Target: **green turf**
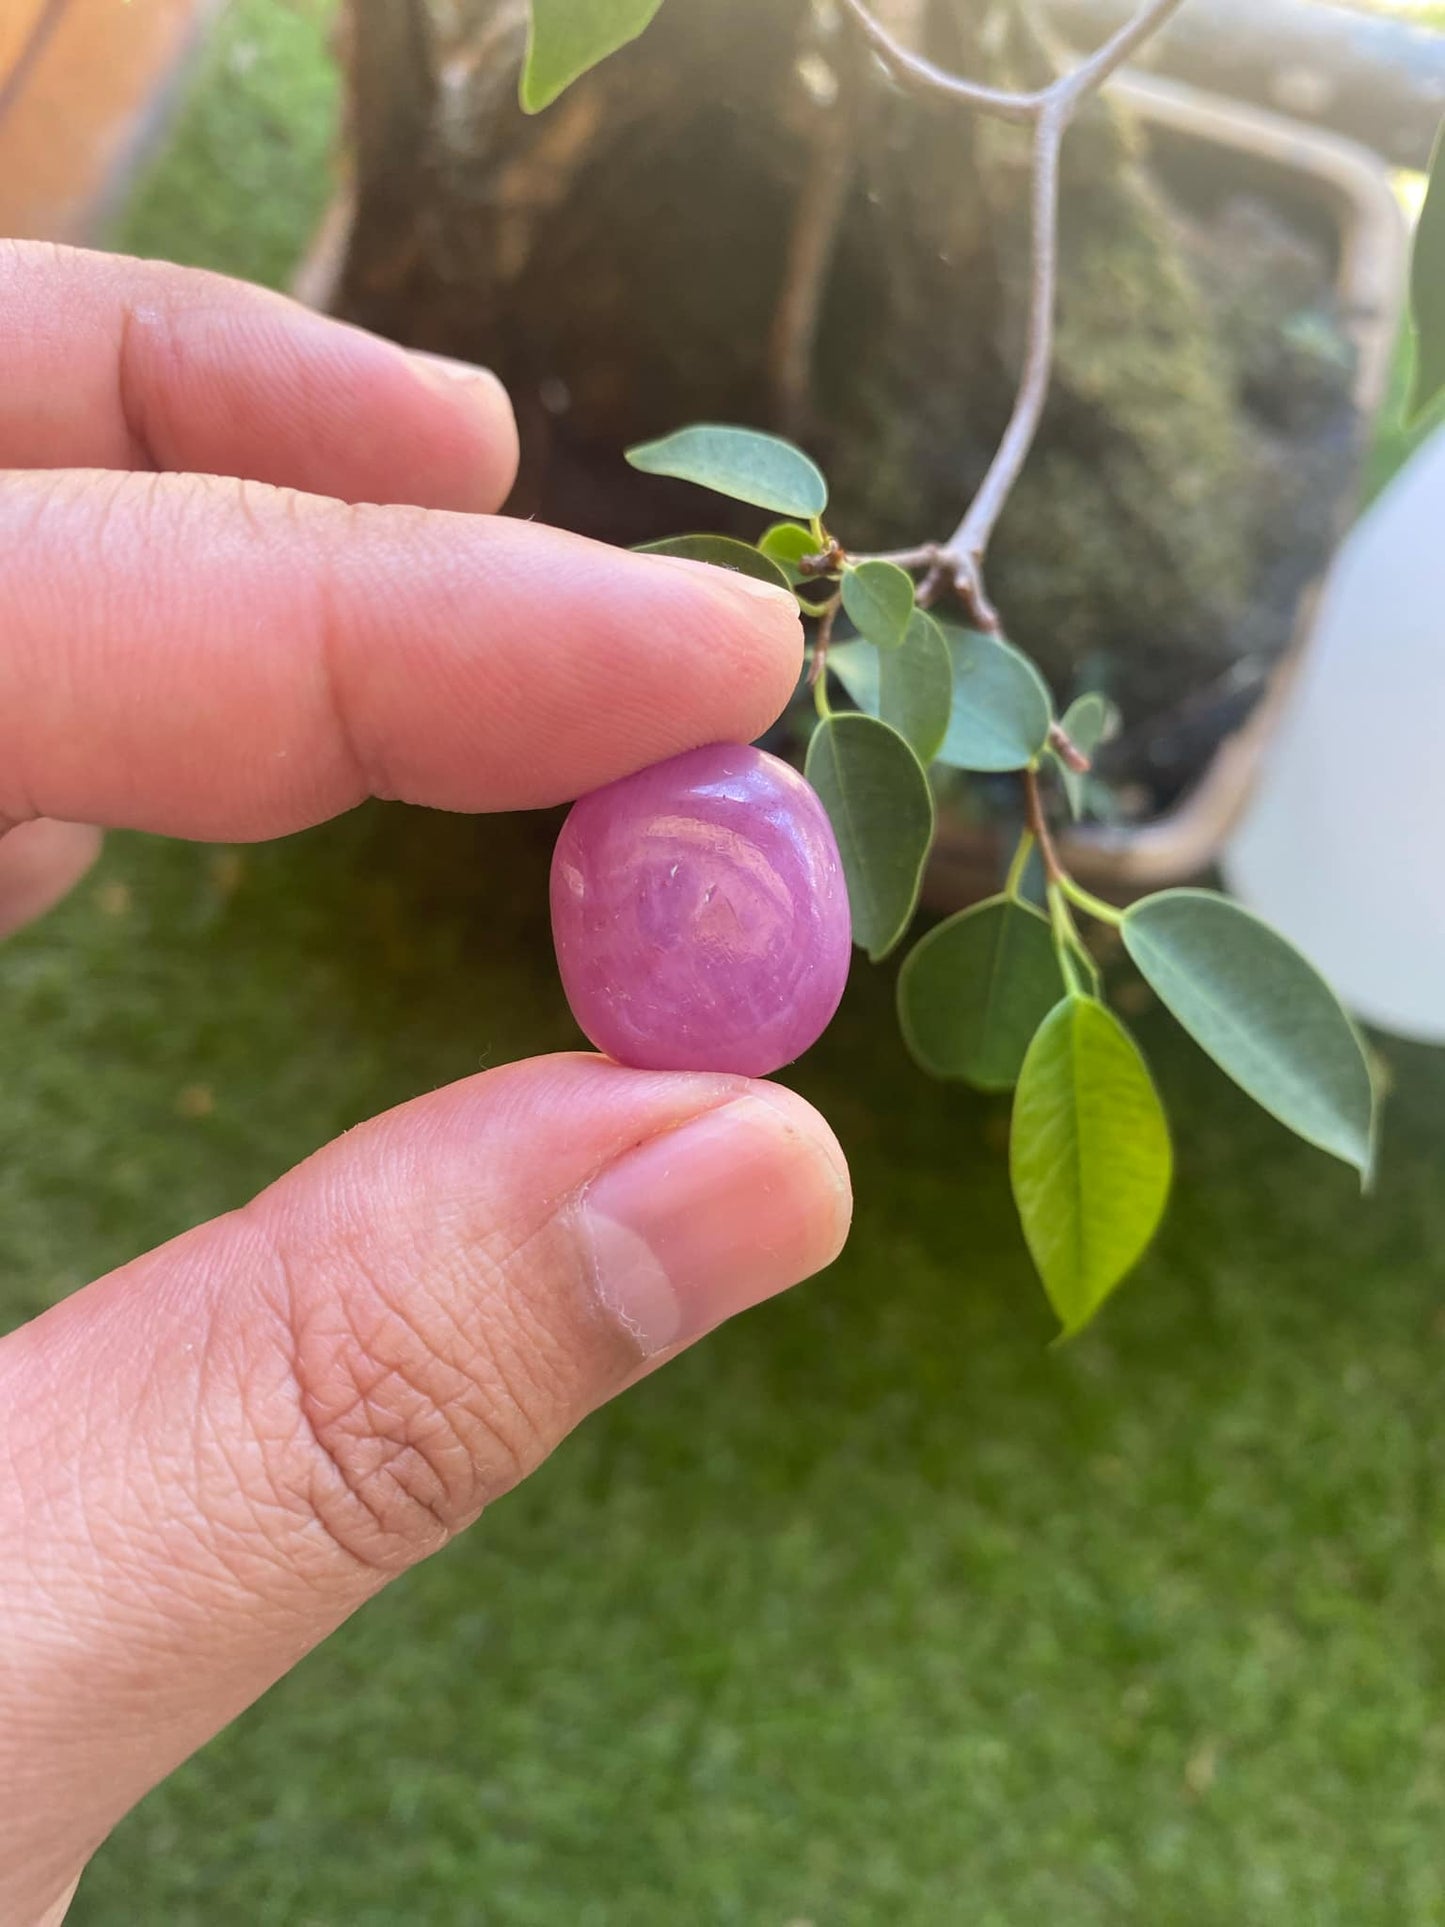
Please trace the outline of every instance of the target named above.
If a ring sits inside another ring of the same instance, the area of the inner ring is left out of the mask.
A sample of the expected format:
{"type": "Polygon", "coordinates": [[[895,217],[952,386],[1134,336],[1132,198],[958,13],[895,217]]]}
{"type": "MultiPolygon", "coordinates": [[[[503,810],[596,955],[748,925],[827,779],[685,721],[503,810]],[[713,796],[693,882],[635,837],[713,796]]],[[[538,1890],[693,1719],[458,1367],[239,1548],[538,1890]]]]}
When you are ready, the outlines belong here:
{"type": "MultiPolygon", "coordinates": [[[[507,1927],[697,1923],[1294,1923],[1420,1927],[1445,1918],[1445,1721],[1441,1721],[1442,1429],[1445,1066],[1406,1052],[1380,1197],[1362,1206],[1343,1171],[1292,1145],[1153,1020],[1142,1026],[1183,1122],[1181,1193],[1164,1246],[1087,1340],[1058,1355],[1009,1217],[995,1105],[928,1085],[905,1062],[889,1022],[887,978],[863,970],[840,1021],[798,1080],[838,1123],[857,1171],[861,1213],[849,1255],[828,1279],[749,1317],[594,1421],[467,1540],[374,1605],[126,1825],[89,1874],[76,1919],[94,1923],[505,1923],[507,1927]]],[[[360,1115],[478,1065],[570,1038],[546,961],[546,823],[485,824],[380,809],[241,859],[118,837],[95,885],[3,955],[3,1273],[14,1312],[230,1202],[360,1115]]]]}
{"type": "Polygon", "coordinates": [[[334,184],[331,171],[332,129],[339,93],[338,74],[327,54],[337,10],[336,0],[229,0],[191,78],[185,107],[158,162],[140,183],[107,239],[125,252],[216,268],[273,286],[285,285],[303,243],[322,216],[334,184]]]}
{"type": "MultiPolygon", "coordinates": [[[[1437,1927],[1445,1918],[1445,1463],[1440,1388],[1445,1360],[1445,1061],[1401,1051],[1380,1196],[1362,1206],[1347,1177],[1251,1111],[1155,1015],[1140,1025],[1180,1121],[1180,1195],[1161,1249],[1085,1340],[1059,1353],[1009,1215],[996,1104],[928,1085],[905,1061],[890,1020],[888,975],[861,967],[841,1019],[796,1079],[836,1122],[854,1161],[860,1212],[851,1250],[829,1278],[749,1316],[597,1418],[455,1549],[393,1588],[142,1808],[95,1861],[72,1917],[87,1927],[788,1927],[1437,1927]]],[[[96,879],[50,921],[0,952],[0,1317],[15,1320],[132,1252],[238,1200],[345,1124],[479,1065],[572,1040],[548,961],[543,887],[549,823],[488,824],[377,809],[271,848],[232,854],[116,837],[96,879]]],[[[224,63],[128,230],[133,243],[277,278],[320,202],[313,14],[306,76],[282,60],[222,143],[202,135],[241,84],[224,63]],[[290,226],[253,231],[238,182],[266,176],[290,226]],[[281,96],[310,103],[297,130],[258,110],[281,96]]],[[[296,30],[293,5],[247,0],[231,23],[275,47],[296,30]]]]}

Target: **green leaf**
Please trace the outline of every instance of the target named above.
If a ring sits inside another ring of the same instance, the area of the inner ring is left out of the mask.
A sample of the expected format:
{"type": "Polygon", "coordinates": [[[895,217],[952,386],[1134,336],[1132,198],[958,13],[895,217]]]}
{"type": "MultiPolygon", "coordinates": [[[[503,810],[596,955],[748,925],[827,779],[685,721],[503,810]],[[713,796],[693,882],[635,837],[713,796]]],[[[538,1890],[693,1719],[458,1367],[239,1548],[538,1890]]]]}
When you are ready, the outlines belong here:
{"type": "Polygon", "coordinates": [[[999,895],[953,916],[926,935],[904,961],[898,981],[898,1010],[903,1037],[914,1059],[935,1078],[960,1079],[986,1091],[1008,1090],[1016,1083],[1029,1043],[1060,997],[1063,986],[1048,920],[1032,907],[999,895]]]}
{"type": "MultiPolygon", "coordinates": [[[[1111,736],[1117,726],[1119,712],[1108,699],[1098,693],[1089,693],[1075,699],[1061,720],[1061,728],[1079,750],[1092,760],[1101,744],[1111,736]]],[[[1088,773],[1072,770],[1060,757],[1056,757],[1060,778],[1073,816],[1076,820],[1085,813],[1091,787],[1088,773]]]]}
{"type": "Polygon", "coordinates": [[[1374,1090],[1361,1038],[1331,988],[1284,938],[1243,908],[1215,892],[1177,888],[1145,899],[1126,911],[1122,931],[1129,954],[1152,989],[1192,1037],[1249,1096],[1299,1136],[1368,1175],[1372,1163],[1374,1090]]]}
{"type": "Polygon", "coordinates": [[[938,625],[923,611],[915,611],[903,647],[883,654],[862,640],[833,645],[827,662],[859,708],[886,721],[905,738],[925,766],[935,758],[947,728],[952,694],[951,665],[938,625]]]}
{"type": "Polygon", "coordinates": [[[881,714],[881,655],[872,645],[859,641],[833,643],[828,653],[827,666],[829,671],[835,673],[850,697],[862,711],[875,717],[881,714]]]}
{"type": "Polygon", "coordinates": [[[750,576],[787,590],[792,586],[777,563],[750,545],[726,536],[701,534],[670,538],[639,546],[638,552],[673,556],[707,563],[750,576]]]}
{"type": "Polygon", "coordinates": [[[892,650],[902,646],[915,605],[915,592],[912,577],[903,569],[885,561],[872,560],[844,567],[841,589],[843,609],[863,639],[881,650],[892,650]]]}
{"type": "Polygon", "coordinates": [[[879,714],[905,737],[925,767],[936,758],[947,733],[953,695],[951,664],[947,647],[937,623],[924,611],[914,610],[902,648],[881,655],[879,714]]]}
{"type": "Polygon", "coordinates": [[[782,515],[820,516],[827,504],[827,488],[822,474],[807,456],[787,441],[759,431],[701,423],[626,452],[628,463],[642,472],[685,480],[782,515]]]}
{"type": "Polygon", "coordinates": [[[1028,766],[1046,744],[1053,709],[1046,685],[1030,661],[1008,643],[984,634],[943,625],[953,664],[953,698],[950,724],[937,760],[959,769],[984,772],[1010,771],[1028,766]]]}
{"type": "Polygon", "coordinates": [[[1140,1258],[1162,1219],[1171,1182],[1172,1154],[1166,1120],[1147,1067],[1126,1030],[1103,1005],[1072,993],[1053,1009],[1030,1044],[1020,1074],[1013,1112],[1010,1158],[1014,1195],[1029,1248],[1066,1335],[1080,1330],[1140,1258]]]}
{"type": "Polygon", "coordinates": [[[821,548],[816,532],[811,528],[797,522],[779,522],[773,524],[758,541],[758,549],[778,565],[793,587],[803,581],[825,579],[806,575],[798,565],[804,557],[820,554],[821,548]]]}
{"type": "Polygon", "coordinates": [[[520,85],[520,101],[525,112],[537,114],[585,72],[642,33],[657,12],[662,0],[532,0],[527,50],[520,85]]]}
{"type": "Polygon", "coordinates": [[[862,710],[893,726],[925,767],[934,761],[948,727],[948,707],[954,698],[954,682],[946,645],[935,621],[921,609],[914,609],[904,646],[882,655],[868,642],[836,642],[828,651],[828,666],[862,710]]]}
{"type": "Polygon", "coordinates": [[[934,831],[934,803],[924,770],[904,739],[885,723],[863,714],[842,714],[826,718],[813,733],[806,756],[805,775],[822,800],[837,838],[848,887],[854,939],[876,963],[896,945],[912,920],[934,831]]]}
{"type": "Polygon", "coordinates": [[[1445,125],[1441,128],[1432,157],[1427,191],[1415,237],[1411,273],[1411,306],[1416,338],[1415,371],[1409,407],[1409,418],[1416,419],[1427,410],[1445,386],[1445,125]]]}

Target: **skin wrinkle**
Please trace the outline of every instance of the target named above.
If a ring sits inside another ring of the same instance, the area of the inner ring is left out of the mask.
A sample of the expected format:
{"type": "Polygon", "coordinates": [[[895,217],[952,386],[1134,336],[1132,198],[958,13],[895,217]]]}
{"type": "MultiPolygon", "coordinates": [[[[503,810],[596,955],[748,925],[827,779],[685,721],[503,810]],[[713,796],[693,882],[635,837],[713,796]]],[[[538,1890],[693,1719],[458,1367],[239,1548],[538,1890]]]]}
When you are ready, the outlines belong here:
{"type": "Polygon", "coordinates": [[[370,795],[383,799],[389,795],[382,771],[374,769],[362,747],[347,693],[350,683],[340,667],[346,630],[339,616],[338,558],[333,544],[321,543],[319,565],[314,575],[315,612],[314,617],[323,682],[336,736],[352,771],[360,798],[370,795]]]}
{"type": "MultiPolygon", "coordinates": [[[[345,1317],[342,1332],[329,1332],[308,1307],[301,1266],[280,1235],[273,1241],[287,1302],[288,1359],[298,1417],[329,1475],[320,1490],[308,1479],[309,1499],[329,1537],[368,1570],[394,1574],[435,1548],[546,1455],[544,1435],[522,1414],[523,1430],[514,1438],[496,1421],[485,1395],[467,1411],[474,1437],[465,1441],[452,1415],[483,1380],[483,1363],[496,1371],[495,1347],[472,1340],[465,1366],[444,1357],[430,1333],[399,1309],[356,1241],[343,1235],[321,1255],[306,1254],[316,1272],[332,1274],[338,1254],[356,1283],[322,1301],[345,1317]],[[336,1500],[349,1500],[366,1513],[386,1549],[375,1551],[343,1519],[336,1500]],[[364,1463],[365,1446],[389,1439],[398,1449],[376,1463],[364,1463]],[[375,1490],[377,1479],[387,1479],[400,1507],[375,1490]],[[423,1512],[428,1523],[418,1533],[413,1509],[423,1512]],[[375,1324],[361,1322],[363,1307],[376,1314],[375,1324]],[[465,1469],[460,1480],[449,1466],[455,1460],[465,1469]]],[[[488,1303],[488,1283],[469,1266],[469,1288],[479,1303],[488,1303]]],[[[418,1283],[392,1249],[387,1263],[411,1290],[418,1283]]],[[[433,1294],[425,1290],[419,1301],[433,1307],[433,1294]]]]}
{"type": "MultiPolygon", "coordinates": [[[[134,334],[140,311],[131,300],[121,299],[116,349],[116,398],[120,419],[127,442],[126,466],[138,470],[159,470],[163,465],[156,457],[145,424],[144,385],[138,378],[136,366],[136,345],[134,334]]],[[[147,316],[153,316],[154,310],[147,309],[147,316]]]]}
{"type": "Polygon", "coordinates": [[[277,1492],[295,1492],[304,1499],[308,1516],[353,1572],[360,1574],[370,1587],[405,1569],[409,1559],[380,1558],[362,1547],[365,1535],[337,1522],[349,1507],[361,1509],[377,1532],[384,1530],[373,1500],[360,1489],[351,1469],[317,1424],[308,1387],[309,1369],[303,1364],[305,1323],[299,1308],[302,1302],[294,1260],[281,1237],[271,1239],[273,1258],[272,1286],[280,1289],[270,1300],[278,1316],[285,1369],[285,1396],[296,1423],[288,1438],[301,1440],[307,1457],[292,1473],[285,1463],[269,1468],[277,1492]]]}

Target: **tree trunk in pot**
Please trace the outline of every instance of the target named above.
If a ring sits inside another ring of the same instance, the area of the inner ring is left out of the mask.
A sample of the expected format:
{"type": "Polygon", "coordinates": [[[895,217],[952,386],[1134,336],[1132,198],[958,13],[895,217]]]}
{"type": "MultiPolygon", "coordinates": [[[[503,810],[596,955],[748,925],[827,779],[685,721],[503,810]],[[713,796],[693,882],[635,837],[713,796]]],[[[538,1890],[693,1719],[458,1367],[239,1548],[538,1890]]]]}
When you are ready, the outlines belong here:
{"type": "MultiPolygon", "coordinates": [[[[669,0],[646,33],[533,120],[515,105],[526,18],[521,0],[351,0],[352,139],[358,204],[336,305],[353,318],[412,344],[490,363],[517,400],[527,458],[513,508],[625,544],[700,525],[754,535],[759,516],[627,470],[624,446],[700,418],[787,427],[821,460],[833,481],[833,529],[862,550],[945,536],[979,480],[1008,415],[1017,376],[1027,281],[1028,153],[1021,131],[904,95],[808,0],[669,0]],[[816,305],[816,326],[789,332],[779,318],[816,305]]],[[[1270,513],[1238,407],[1238,379],[1178,228],[1138,163],[1135,133],[1097,106],[1075,128],[1066,150],[1058,371],[1039,447],[998,533],[989,580],[1015,639],[1037,655],[1063,698],[1101,671],[1129,712],[1153,714],[1215,679],[1236,652],[1236,622],[1270,513]]],[[[894,0],[913,43],[971,75],[1036,82],[1048,69],[1022,14],[953,0],[894,0]]]]}

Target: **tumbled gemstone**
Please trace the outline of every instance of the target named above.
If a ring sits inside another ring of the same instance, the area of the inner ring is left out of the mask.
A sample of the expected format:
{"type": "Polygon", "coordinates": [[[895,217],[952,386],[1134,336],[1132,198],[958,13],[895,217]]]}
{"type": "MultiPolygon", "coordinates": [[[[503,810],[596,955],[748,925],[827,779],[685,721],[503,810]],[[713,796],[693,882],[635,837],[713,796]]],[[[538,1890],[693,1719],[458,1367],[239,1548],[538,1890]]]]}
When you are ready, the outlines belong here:
{"type": "Polygon", "coordinates": [[[550,877],[553,935],[564,987],[577,1022],[596,1047],[619,1062],[638,1068],[768,1074],[798,1057],[825,1029],[841,1000],[850,961],[850,918],[845,882],[833,830],[815,793],[793,767],[757,748],[718,744],[679,755],[582,798],[571,810],[558,839],[550,877]]]}

